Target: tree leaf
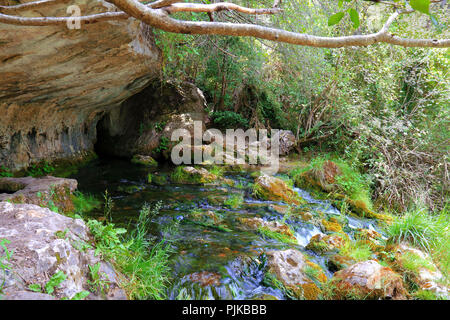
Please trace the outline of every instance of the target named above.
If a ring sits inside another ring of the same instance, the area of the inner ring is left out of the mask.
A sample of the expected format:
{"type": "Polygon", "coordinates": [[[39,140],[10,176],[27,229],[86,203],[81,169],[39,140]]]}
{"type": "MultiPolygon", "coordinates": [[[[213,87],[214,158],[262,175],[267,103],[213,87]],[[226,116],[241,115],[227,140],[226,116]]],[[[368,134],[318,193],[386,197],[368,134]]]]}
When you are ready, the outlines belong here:
{"type": "Polygon", "coordinates": [[[430,14],[429,10],[430,4],[430,0],[410,0],[410,4],[413,9],[426,14],[430,14]]]}
{"type": "Polygon", "coordinates": [[[353,25],[355,29],[359,27],[360,25],[359,13],[353,8],[350,8],[348,12],[350,16],[351,21],[353,22],[353,25]]]}
{"type": "Polygon", "coordinates": [[[343,17],[344,17],[345,13],[343,12],[338,12],[338,13],[331,15],[328,20],[328,26],[332,26],[335,25],[340,22],[343,17]]]}

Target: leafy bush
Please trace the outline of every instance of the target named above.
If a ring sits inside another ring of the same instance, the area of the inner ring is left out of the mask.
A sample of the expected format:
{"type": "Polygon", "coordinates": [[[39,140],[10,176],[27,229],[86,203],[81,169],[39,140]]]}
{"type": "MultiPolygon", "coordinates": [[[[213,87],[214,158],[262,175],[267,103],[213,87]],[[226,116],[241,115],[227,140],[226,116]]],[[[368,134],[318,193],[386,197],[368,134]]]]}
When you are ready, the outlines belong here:
{"type": "MultiPolygon", "coordinates": [[[[144,205],[140,213],[136,228],[126,236],[127,230],[115,227],[113,223],[108,223],[104,224],[96,220],[91,220],[87,223],[93,234],[96,242],[96,250],[109,260],[113,262],[118,271],[125,275],[126,279],[122,279],[122,285],[131,299],[162,299],[166,298],[165,290],[169,277],[169,256],[172,251],[170,241],[163,239],[156,243],[148,239],[149,224],[153,216],[157,215],[161,207],[161,203],[157,203],[152,209],[149,205],[144,205]]],[[[177,228],[172,226],[171,232],[177,228]]]]}
{"type": "Polygon", "coordinates": [[[226,129],[229,128],[240,128],[247,129],[249,125],[249,123],[247,119],[243,118],[243,116],[237,113],[230,111],[216,111],[218,112],[213,112],[211,115],[212,120],[217,127],[226,129]]]}

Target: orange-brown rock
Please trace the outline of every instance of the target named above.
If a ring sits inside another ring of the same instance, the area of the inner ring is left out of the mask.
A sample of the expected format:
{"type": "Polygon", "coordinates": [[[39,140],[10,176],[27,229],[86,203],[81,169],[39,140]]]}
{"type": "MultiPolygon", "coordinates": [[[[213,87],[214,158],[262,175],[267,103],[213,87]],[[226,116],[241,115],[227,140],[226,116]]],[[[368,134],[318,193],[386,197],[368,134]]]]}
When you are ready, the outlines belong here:
{"type": "Polygon", "coordinates": [[[291,290],[299,297],[309,300],[316,300],[321,291],[314,282],[307,275],[305,271],[306,267],[311,267],[311,265],[304,255],[299,251],[291,249],[280,251],[270,251],[266,253],[268,261],[269,272],[275,275],[278,280],[282,282],[284,286],[291,290]]]}
{"type": "Polygon", "coordinates": [[[350,299],[362,300],[363,299],[389,299],[402,300],[406,299],[407,293],[403,285],[402,277],[389,268],[384,267],[374,260],[370,260],[357,263],[343,270],[336,272],[331,280],[330,286],[332,290],[332,297],[339,300],[350,299]]]}
{"type": "Polygon", "coordinates": [[[289,204],[295,204],[297,205],[303,203],[304,201],[293,189],[286,184],[282,179],[264,174],[255,179],[254,192],[255,196],[263,200],[279,201],[283,201],[289,204]]]}
{"type": "Polygon", "coordinates": [[[321,234],[317,234],[312,237],[306,248],[321,254],[333,251],[341,248],[345,245],[346,241],[342,236],[335,234],[327,235],[321,234]]]}

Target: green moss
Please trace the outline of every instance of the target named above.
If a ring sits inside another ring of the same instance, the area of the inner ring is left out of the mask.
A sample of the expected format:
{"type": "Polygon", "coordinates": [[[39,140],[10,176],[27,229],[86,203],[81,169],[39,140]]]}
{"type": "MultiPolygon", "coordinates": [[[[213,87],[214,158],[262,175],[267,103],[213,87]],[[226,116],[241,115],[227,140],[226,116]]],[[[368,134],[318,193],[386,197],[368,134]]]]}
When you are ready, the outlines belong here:
{"type": "MultiPolygon", "coordinates": [[[[168,179],[166,175],[158,175],[155,174],[151,175],[151,181],[148,182],[151,183],[155,185],[162,186],[167,185],[168,181],[168,179]]],[[[149,176],[150,178],[150,173],[149,176]]]]}
{"type": "Polygon", "coordinates": [[[344,161],[330,155],[326,155],[313,158],[307,166],[297,168],[289,172],[289,175],[292,179],[297,187],[313,189],[327,193],[332,197],[334,193],[341,193],[347,198],[351,200],[350,206],[355,210],[360,210],[365,212],[373,210],[373,205],[371,200],[370,183],[368,177],[364,176],[351,166],[344,161]],[[334,162],[341,172],[334,177],[335,181],[331,184],[325,181],[323,169],[324,165],[328,161],[334,162]]]}
{"type": "Polygon", "coordinates": [[[275,240],[281,242],[288,244],[297,244],[297,240],[296,239],[284,234],[276,232],[271,230],[266,227],[260,227],[257,229],[260,234],[264,237],[270,238],[275,240]]]}
{"type": "Polygon", "coordinates": [[[414,298],[418,299],[419,300],[444,300],[446,299],[437,295],[433,292],[429,290],[418,290],[413,294],[414,298]]]}
{"type": "Polygon", "coordinates": [[[142,187],[135,185],[120,185],[117,189],[118,191],[123,192],[128,194],[132,194],[140,191],[141,189],[142,191],[142,187]]]}
{"type": "Polygon", "coordinates": [[[183,166],[179,166],[174,169],[174,170],[171,175],[171,179],[174,183],[183,184],[199,184],[212,183],[216,181],[218,177],[214,175],[209,173],[210,174],[203,175],[199,173],[190,173],[185,171],[183,166]]]}
{"type": "Polygon", "coordinates": [[[134,155],[131,161],[131,162],[135,164],[141,165],[149,167],[156,167],[158,166],[158,162],[154,159],[152,157],[148,156],[134,155]]]}
{"type": "Polygon", "coordinates": [[[240,207],[244,201],[244,199],[243,195],[239,194],[240,195],[233,195],[228,198],[224,201],[224,205],[225,205],[231,208],[236,209],[240,207]]]}

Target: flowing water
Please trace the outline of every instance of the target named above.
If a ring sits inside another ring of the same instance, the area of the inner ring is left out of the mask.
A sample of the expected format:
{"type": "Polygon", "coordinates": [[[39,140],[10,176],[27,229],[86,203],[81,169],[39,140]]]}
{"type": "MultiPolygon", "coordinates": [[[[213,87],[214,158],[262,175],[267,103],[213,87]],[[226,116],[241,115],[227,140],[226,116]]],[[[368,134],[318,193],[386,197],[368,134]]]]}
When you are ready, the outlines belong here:
{"type": "MultiPolygon", "coordinates": [[[[327,268],[325,258],[305,248],[312,236],[322,232],[319,227],[298,217],[286,217],[285,221],[295,232],[298,244],[287,244],[262,236],[257,231],[244,231],[239,218],[260,217],[268,221],[284,219],[280,209],[287,206],[283,202],[260,201],[253,198],[245,186],[254,181],[248,173],[231,173],[224,176],[235,181],[235,186],[216,186],[180,185],[168,183],[162,187],[146,183],[149,170],[141,166],[134,165],[127,161],[115,159],[100,159],[81,169],[72,178],[78,179],[80,191],[92,194],[100,198],[106,189],[114,201],[112,216],[114,224],[126,227],[134,224],[144,203],[163,202],[161,211],[153,220],[149,237],[160,239],[164,236],[174,242],[174,252],[171,256],[170,261],[173,272],[168,294],[169,299],[183,298],[200,299],[252,299],[266,297],[285,299],[282,291],[264,285],[263,281],[265,270],[264,252],[275,249],[295,248],[304,253],[314,262],[321,266],[328,278],[333,275],[327,268]],[[189,214],[192,210],[211,211],[223,219],[220,224],[224,229],[195,223],[189,214]],[[223,201],[235,194],[244,195],[244,203],[237,209],[232,209],[224,205],[223,201]],[[125,186],[134,186],[133,192],[129,193],[121,191],[125,186]],[[167,226],[178,225],[176,233],[167,231],[167,226]]],[[[366,228],[380,231],[374,221],[343,215],[327,201],[314,199],[307,191],[298,188],[294,188],[308,203],[305,208],[315,216],[326,217],[336,217],[343,223],[345,232],[352,238],[353,232],[358,228],[366,228]]],[[[158,173],[170,173],[171,168],[158,168],[158,173]]],[[[102,212],[92,212],[93,217],[100,217],[102,212]]]]}

